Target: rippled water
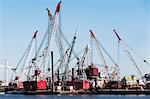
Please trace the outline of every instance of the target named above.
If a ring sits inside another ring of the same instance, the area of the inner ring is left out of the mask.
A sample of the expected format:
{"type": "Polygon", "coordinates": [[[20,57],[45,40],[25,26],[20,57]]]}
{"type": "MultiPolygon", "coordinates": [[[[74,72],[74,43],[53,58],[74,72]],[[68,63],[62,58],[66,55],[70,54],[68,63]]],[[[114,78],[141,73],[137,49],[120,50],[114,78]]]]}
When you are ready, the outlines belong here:
{"type": "Polygon", "coordinates": [[[143,96],[145,95],[141,96],[143,95],[138,96],[134,95],[130,96],[113,95],[18,95],[6,94],[4,95],[0,95],[0,99],[111,99],[109,98],[114,99],[150,99],[150,96],[143,96]]]}

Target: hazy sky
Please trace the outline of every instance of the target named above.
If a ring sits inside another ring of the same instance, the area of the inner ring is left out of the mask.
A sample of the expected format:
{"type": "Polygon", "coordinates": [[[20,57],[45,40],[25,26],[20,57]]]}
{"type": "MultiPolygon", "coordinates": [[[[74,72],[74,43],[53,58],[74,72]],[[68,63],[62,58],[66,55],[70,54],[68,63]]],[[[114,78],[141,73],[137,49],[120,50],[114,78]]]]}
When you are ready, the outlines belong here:
{"type": "MultiPolygon", "coordinates": [[[[77,27],[79,32],[75,48],[78,51],[84,47],[89,41],[90,36],[89,29],[92,29],[95,33],[96,36],[101,42],[106,49],[117,62],[117,40],[112,30],[115,28],[121,36],[125,42],[129,44],[133,48],[141,55],[147,59],[150,58],[150,0],[62,0],[61,15],[62,24],[62,28],[64,35],[71,41],[77,27]]],[[[8,59],[9,63],[14,66],[16,65],[28,44],[29,43],[34,31],[37,30],[39,31],[38,38],[39,43],[44,34],[47,28],[48,18],[46,8],[50,8],[53,14],[57,4],[60,0],[0,0],[0,59],[8,59]]],[[[121,71],[122,75],[127,75],[131,74],[135,72],[134,68],[124,53],[122,48],[120,48],[120,57],[121,71]]],[[[140,68],[143,74],[149,72],[150,74],[150,66],[144,65],[139,65],[140,68]]]]}

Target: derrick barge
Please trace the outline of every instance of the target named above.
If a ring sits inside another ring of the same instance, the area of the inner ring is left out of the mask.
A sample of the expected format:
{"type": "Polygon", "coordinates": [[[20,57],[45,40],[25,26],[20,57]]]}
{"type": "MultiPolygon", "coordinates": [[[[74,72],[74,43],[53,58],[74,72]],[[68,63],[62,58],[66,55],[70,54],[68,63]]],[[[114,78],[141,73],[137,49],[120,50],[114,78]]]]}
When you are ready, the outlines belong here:
{"type": "MultiPolygon", "coordinates": [[[[99,95],[103,94],[112,95],[150,95],[150,74],[143,76],[137,65],[131,55],[130,52],[125,49],[126,53],[130,56],[130,60],[134,63],[141,77],[142,78],[138,79],[133,75],[130,77],[125,77],[121,79],[120,78],[120,71],[119,66],[113,59],[105,49],[96,37],[94,33],[90,30],[91,41],[94,41],[90,44],[95,44],[95,49],[96,47],[98,52],[97,52],[102,59],[102,67],[104,67],[104,71],[100,71],[101,67],[100,68],[100,69],[96,66],[92,60],[92,48],[91,48],[87,45],[84,52],[82,56],[77,57],[77,55],[74,55],[77,60],[75,61],[76,63],[74,68],[72,67],[69,68],[71,59],[72,57],[71,56],[74,51],[73,50],[76,39],[76,32],[71,43],[65,51],[63,51],[61,39],[62,34],[60,30],[59,22],[58,17],[59,19],[59,13],[61,2],[61,0],[58,4],[54,15],[52,15],[49,9],[47,9],[50,23],[51,27],[50,25],[48,29],[48,34],[46,34],[47,38],[47,42],[42,51],[41,50],[42,46],[41,44],[37,52],[35,52],[35,56],[31,58],[29,62],[29,66],[27,65],[26,65],[28,57],[29,56],[31,51],[30,50],[34,40],[36,45],[36,38],[37,30],[34,34],[28,47],[23,56],[14,70],[14,74],[20,65],[24,66],[20,69],[22,71],[17,75],[19,76],[15,76],[15,79],[12,79],[8,87],[5,88],[5,93],[8,94],[20,94],[31,95],[46,94],[44,95],[54,94],[59,95],[57,94],[64,95],[72,94],[74,95],[83,94],[87,94],[91,95],[94,94],[99,95]],[[54,68],[57,70],[54,70],[53,57],[52,51],[51,54],[51,60],[52,66],[50,69],[49,60],[50,60],[48,55],[50,55],[50,42],[51,38],[50,37],[54,35],[54,34],[59,37],[56,37],[57,41],[57,45],[59,45],[60,57],[58,61],[58,67],[54,68]],[[27,71],[26,78],[23,79],[22,75],[24,74],[25,68],[27,71]],[[108,65],[106,58],[107,59],[108,57],[111,61],[111,64],[108,65]],[[89,57],[87,56],[91,56],[90,63],[85,63],[85,61],[89,61],[89,57]],[[60,70],[64,70],[60,72],[60,70]],[[22,64],[20,63],[23,62],[22,64]],[[20,76],[22,77],[17,77],[20,76]]],[[[118,38],[119,42],[122,42],[122,40],[119,36],[115,30],[114,31],[115,33],[118,38]]],[[[44,43],[45,37],[41,43],[42,44],[44,43]]],[[[145,59],[144,62],[146,62],[145,59]]]]}
{"type": "MultiPolygon", "coordinates": [[[[47,95],[66,95],[70,94],[75,95],[81,95],[85,94],[92,95],[129,95],[150,95],[150,83],[147,83],[147,86],[141,86],[132,81],[129,82],[131,83],[123,85],[127,82],[124,82],[125,77],[121,82],[112,81],[107,83],[106,83],[101,86],[101,83],[98,83],[100,82],[95,80],[94,76],[95,77],[99,76],[98,75],[98,71],[96,67],[95,66],[93,67],[89,66],[89,67],[87,70],[87,75],[89,79],[90,80],[76,80],[73,76],[74,75],[73,73],[74,69],[72,69],[72,79],[73,80],[63,81],[64,84],[62,85],[60,85],[60,80],[54,82],[54,86],[49,86],[53,83],[46,84],[48,83],[45,81],[39,80],[38,82],[34,81],[27,81],[23,82],[23,87],[19,88],[15,87],[9,87],[5,89],[5,93],[8,94],[16,94],[33,95],[42,95],[40,94],[47,95]],[[94,79],[95,81],[93,82],[90,81],[93,79],[94,79]],[[53,91],[52,92],[52,87],[53,87],[53,91]],[[95,83],[94,85],[93,87],[93,83],[95,83]]],[[[131,79],[136,79],[133,77],[131,77],[131,79]]],[[[150,76],[150,75],[148,76],[149,78],[150,76]]],[[[17,86],[16,84],[15,86],[17,86]]],[[[59,76],[58,77],[59,79],[59,76]]],[[[129,77],[128,78],[129,80],[129,77]]]]}

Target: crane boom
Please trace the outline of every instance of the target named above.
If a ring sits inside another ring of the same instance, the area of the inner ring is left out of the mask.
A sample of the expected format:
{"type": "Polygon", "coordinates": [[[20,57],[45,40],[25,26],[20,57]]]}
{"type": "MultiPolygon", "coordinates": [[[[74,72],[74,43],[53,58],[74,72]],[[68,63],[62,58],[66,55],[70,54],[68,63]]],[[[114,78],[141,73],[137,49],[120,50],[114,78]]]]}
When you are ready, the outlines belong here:
{"type": "Polygon", "coordinates": [[[47,10],[48,15],[51,21],[53,17],[49,9],[47,7],[46,11],[47,10]]]}
{"type": "MultiPolygon", "coordinates": [[[[118,81],[120,78],[120,71],[119,66],[109,54],[102,45],[99,41],[95,36],[93,32],[92,33],[92,29],[91,31],[90,29],[91,37],[95,42],[95,47],[96,47],[100,58],[102,58],[102,61],[105,66],[105,69],[109,78],[110,79],[114,80],[114,78],[117,78],[118,81]],[[114,68],[113,66],[114,69],[112,74],[110,72],[109,74],[108,66],[105,58],[103,52],[102,54],[102,50],[112,62],[115,66],[114,68]],[[114,72],[115,74],[114,76],[113,74],[114,72]],[[112,75],[112,79],[111,76],[111,74],[112,75]]],[[[119,41],[120,40],[122,39],[120,38],[118,34],[119,41]]]]}
{"type": "Polygon", "coordinates": [[[89,30],[91,34],[91,38],[95,41],[95,47],[97,48],[97,52],[98,52],[100,58],[102,58],[102,61],[105,66],[105,69],[109,78],[110,78],[109,71],[108,70],[108,66],[105,59],[103,54],[101,48],[97,42],[96,38],[92,30],[89,30]]]}
{"type": "MultiPolygon", "coordinates": [[[[44,55],[43,60],[44,67],[43,71],[45,74],[46,70],[46,58],[47,58],[50,47],[50,44],[52,36],[53,34],[55,36],[55,40],[58,47],[60,46],[61,47],[59,50],[62,49],[61,42],[58,41],[60,37],[59,38],[57,31],[58,24],[57,20],[58,22],[58,17],[60,9],[61,1],[60,1],[57,6],[55,13],[54,17],[53,15],[52,17],[52,14],[51,14],[49,9],[47,9],[49,17],[50,17],[51,25],[51,29],[49,25],[48,30],[48,36],[46,44],[44,51],[44,55]]],[[[60,56],[62,57],[62,53],[60,56]]]]}
{"type": "Polygon", "coordinates": [[[106,66],[107,69],[107,64],[103,54],[100,47],[97,42],[96,38],[92,30],[89,30],[91,34],[91,38],[94,40],[95,40],[96,47],[98,50],[99,55],[102,59],[103,64],[106,66]]]}
{"type": "Polygon", "coordinates": [[[32,46],[33,40],[36,39],[37,33],[38,32],[37,29],[34,33],[34,34],[28,46],[27,47],[27,48],[23,54],[17,65],[13,70],[12,68],[13,72],[11,78],[11,82],[13,80],[13,76],[16,71],[22,62],[23,62],[21,70],[19,74],[20,78],[22,76],[26,63],[27,60],[32,46]]]}
{"type": "Polygon", "coordinates": [[[70,60],[74,46],[76,39],[77,30],[75,34],[76,35],[74,35],[72,43],[69,54],[67,61],[67,62],[65,69],[65,73],[67,77],[69,75],[67,74],[69,70],[69,66],[70,60]]]}
{"type": "Polygon", "coordinates": [[[133,64],[136,68],[140,76],[142,77],[142,74],[138,66],[132,56],[128,49],[127,49],[125,44],[122,40],[114,28],[113,30],[116,35],[118,39],[118,41],[121,45],[125,52],[131,62],[132,64],[133,62],[133,64]]]}
{"type": "Polygon", "coordinates": [[[137,69],[141,77],[142,77],[142,74],[138,66],[133,58],[131,54],[128,50],[125,50],[126,53],[130,59],[133,64],[133,66],[134,64],[137,69]]]}
{"type": "MultiPolygon", "coordinates": [[[[87,79],[85,71],[83,67],[84,65],[84,63],[88,53],[88,44],[85,49],[85,53],[84,51],[83,55],[81,59],[80,66],[79,64],[80,68],[78,69],[81,69],[81,74],[83,75],[81,75],[84,80],[87,79]]],[[[79,77],[80,77],[80,76],[79,75],[79,77]]]]}
{"type": "Polygon", "coordinates": [[[36,37],[37,33],[37,31],[36,31],[33,36],[31,41],[28,47],[27,52],[25,56],[24,63],[23,61],[23,66],[21,70],[20,75],[22,75],[25,67],[26,62],[30,52],[32,45],[33,41],[36,37]]]}
{"type": "Polygon", "coordinates": [[[113,30],[116,35],[118,39],[118,41],[121,41],[122,40],[114,28],[113,30]]]}
{"type": "Polygon", "coordinates": [[[62,1],[60,1],[57,6],[56,9],[55,14],[59,13],[61,4],[62,1]]]}

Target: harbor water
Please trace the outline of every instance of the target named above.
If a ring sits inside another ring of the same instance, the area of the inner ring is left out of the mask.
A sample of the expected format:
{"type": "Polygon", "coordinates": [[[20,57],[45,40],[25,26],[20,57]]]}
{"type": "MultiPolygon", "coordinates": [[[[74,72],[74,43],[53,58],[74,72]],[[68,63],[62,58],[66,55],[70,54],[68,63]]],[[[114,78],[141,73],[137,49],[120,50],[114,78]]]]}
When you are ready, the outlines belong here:
{"type": "Polygon", "coordinates": [[[18,95],[6,94],[2,94],[4,95],[0,95],[0,99],[111,99],[109,98],[114,99],[150,99],[150,96],[141,95],[137,96],[139,95],[128,95],[130,96],[124,95],[18,95]]]}

